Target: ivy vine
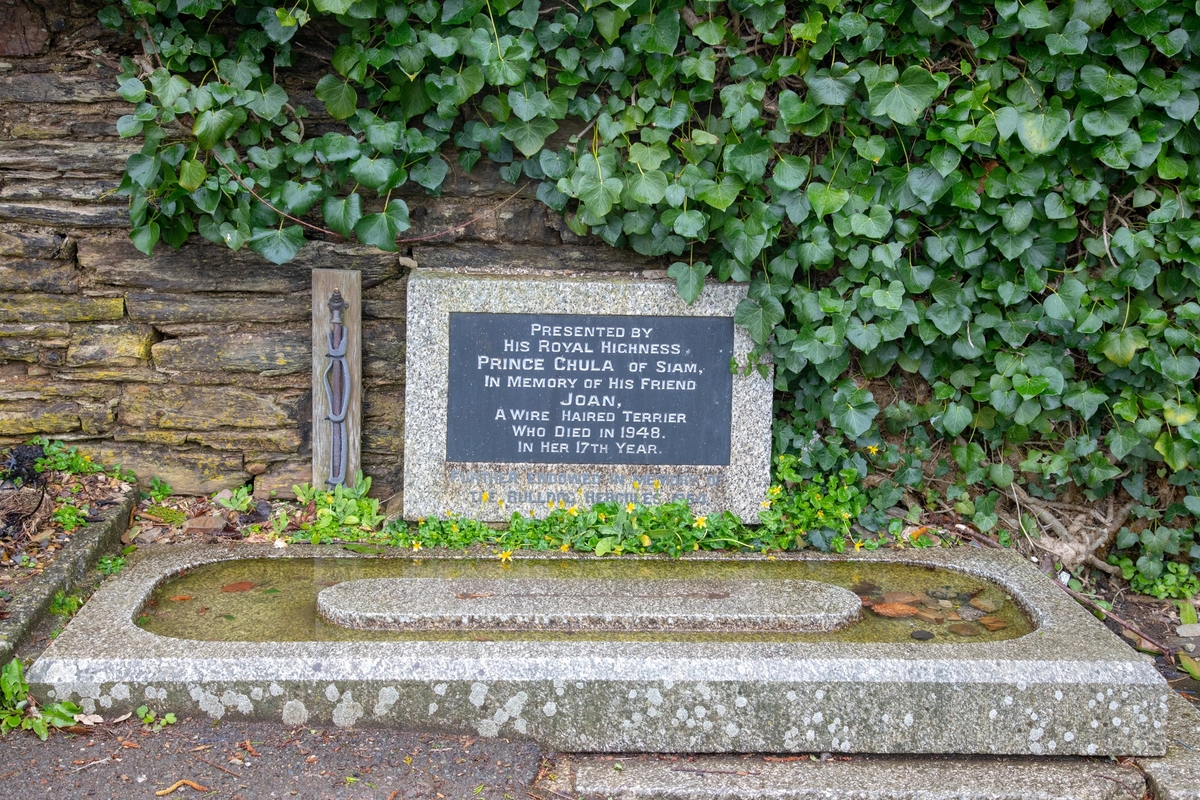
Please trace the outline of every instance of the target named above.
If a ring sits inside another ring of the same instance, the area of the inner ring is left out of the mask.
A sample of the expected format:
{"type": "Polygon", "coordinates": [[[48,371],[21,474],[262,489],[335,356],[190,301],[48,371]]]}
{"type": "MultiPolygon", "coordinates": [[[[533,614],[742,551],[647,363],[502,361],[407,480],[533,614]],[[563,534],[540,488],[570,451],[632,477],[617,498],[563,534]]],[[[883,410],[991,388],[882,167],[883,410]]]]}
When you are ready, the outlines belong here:
{"type": "MultiPolygon", "coordinates": [[[[1094,499],[1124,489],[1179,535],[1141,543],[1144,575],[1157,576],[1165,554],[1200,554],[1193,542],[1200,510],[1200,443],[1195,377],[1200,369],[1200,227],[1193,208],[1200,194],[1200,18],[1194,5],[1176,0],[1068,0],[796,2],[777,0],[301,0],[123,0],[100,17],[141,37],[145,53],[125,61],[119,91],[135,108],[119,122],[120,135],[144,137],[125,177],[135,245],[149,253],[160,239],[177,248],[192,233],[286,263],[313,233],[342,236],[392,251],[409,225],[407,205],[395,190],[414,183],[437,195],[456,161],[465,171],[487,157],[511,183],[535,181],[539,200],[562,214],[572,231],[667,261],[684,299],[695,300],[706,278],[750,284],[735,319],[775,361],[780,407],[774,446],[815,470],[854,466],[864,474],[882,433],[934,431],[949,441],[949,459],[978,496],[964,507],[984,529],[994,525],[996,496],[1016,481],[1043,498],[1069,487],[1094,499]],[[307,110],[284,85],[302,59],[322,65],[312,93],[338,130],[306,131],[307,110]]],[[[884,484],[896,492],[923,484],[919,460],[906,455],[884,484]]]]}

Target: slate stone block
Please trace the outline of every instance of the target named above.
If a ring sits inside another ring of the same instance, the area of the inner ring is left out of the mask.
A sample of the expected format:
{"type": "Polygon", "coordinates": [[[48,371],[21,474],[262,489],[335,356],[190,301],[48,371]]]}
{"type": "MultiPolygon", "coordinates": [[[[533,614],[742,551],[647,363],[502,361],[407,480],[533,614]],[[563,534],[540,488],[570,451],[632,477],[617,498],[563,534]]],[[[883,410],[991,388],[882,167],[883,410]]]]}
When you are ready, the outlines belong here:
{"type": "Polygon", "coordinates": [[[213,370],[232,372],[250,372],[268,375],[282,375],[309,371],[311,367],[310,332],[293,330],[268,330],[168,340],[155,344],[152,349],[154,363],[158,369],[169,372],[183,372],[213,370]]]}
{"type": "Polygon", "coordinates": [[[16,294],[12,295],[0,295],[0,322],[81,322],[114,320],[122,318],[124,313],[124,302],[122,298],[69,296],[60,296],[40,294],[16,294]]]}
{"type": "Polygon", "coordinates": [[[126,306],[130,318],[136,321],[163,324],[232,322],[278,322],[307,320],[310,314],[310,299],[302,295],[289,295],[279,296],[246,294],[228,295],[131,293],[126,296],[126,306]]]}
{"type": "Polygon", "coordinates": [[[48,434],[61,434],[79,430],[81,426],[78,405],[70,402],[47,403],[8,403],[0,404],[0,436],[48,434]]]}
{"type": "Polygon", "coordinates": [[[293,426],[294,421],[287,412],[269,397],[235,387],[220,387],[132,384],[124,387],[119,407],[119,418],[122,425],[137,428],[160,428],[191,431],[210,431],[225,428],[281,428],[293,426]]]}
{"type": "Polygon", "coordinates": [[[148,325],[101,324],[73,326],[66,360],[67,366],[109,365],[114,366],[137,366],[145,363],[150,359],[152,346],[156,339],[154,329],[148,325]]]}
{"type": "Polygon", "coordinates": [[[11,292],[45,292],[57,294],[68,294],[77,292],[79,288],[79,275],[70,262],[27,258],[0,258],[0,286],[11,292]]]}

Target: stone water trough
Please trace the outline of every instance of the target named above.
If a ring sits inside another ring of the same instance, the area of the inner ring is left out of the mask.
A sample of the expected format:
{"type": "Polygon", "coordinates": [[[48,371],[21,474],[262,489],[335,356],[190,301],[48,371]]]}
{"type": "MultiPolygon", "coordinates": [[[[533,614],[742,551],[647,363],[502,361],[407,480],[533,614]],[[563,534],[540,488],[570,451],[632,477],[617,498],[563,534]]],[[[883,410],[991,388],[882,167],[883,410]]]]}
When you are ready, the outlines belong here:
{"type": "Polygon", "coordinates": [[[816,556],[741,559],[689,558],[673,562],[643,559],[515,558],[514,564],[397,552],[385,558],[339,552],[335,570],[329,548],[180,546],[152,554],[103,586],[30,669],[29,679],[39,697],[79,702],[87,712],[118,713],[146,704],[161,712],[206,714],[214,718],[276,720],[288,725],[389,726],[446,733],[529,738],[560,752],[806,752],[1082,755],[1160,755],[1166,751],[1168,686],[1150,664],[1013,553],[970,549],[878,552],[832,559],[816,556]],[[877,613],[863,610],[859,595],[882,574],[899,569],[973,581],[1025,620],[1023,629],[972,637],[925,633],[921,619],[887,621],[892,634],[870,634],[877,613]],[[312,594],[296,607],[291,586],[254,577],[274,565],[302,571],[312,594]],[[212,588],[211,600],[175,587],[226,567],[246,579],[212,588]],[[233,612],[219,605],[240,592],[259,605],[233,612]],[[282,616],[267,619],[251,609],[276,603],[282,616]],[[811,581],[824,568],[840,578],[811,581]]]}

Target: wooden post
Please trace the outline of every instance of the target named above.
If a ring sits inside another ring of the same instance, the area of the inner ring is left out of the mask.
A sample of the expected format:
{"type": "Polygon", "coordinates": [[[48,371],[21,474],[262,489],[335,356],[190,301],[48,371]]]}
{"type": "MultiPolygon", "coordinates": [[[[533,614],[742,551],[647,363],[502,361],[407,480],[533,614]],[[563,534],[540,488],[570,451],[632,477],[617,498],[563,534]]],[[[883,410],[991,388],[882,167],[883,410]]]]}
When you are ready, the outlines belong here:
{"type": "Polygon", "coordinates": [[[351,487],[360,468],[361,408],[361,273],[356,270],[313,269],[312,274],[312,390],[313,405],[312,432],[313,487],[328,487],[330,478],[336,478],[342,464],[339,448],[344,447],[344,483],[351,487]],[[336,291],[345,305],[340,314],[344,339],[344,372],[337,356],[331,359],[330,352],[339,353],[335,323],[336,304],[330,305],[336,291]],[[345,403],[341,409],[331,409],[331,394],[336,402],[341,380],[345,380],[345,403]]]}

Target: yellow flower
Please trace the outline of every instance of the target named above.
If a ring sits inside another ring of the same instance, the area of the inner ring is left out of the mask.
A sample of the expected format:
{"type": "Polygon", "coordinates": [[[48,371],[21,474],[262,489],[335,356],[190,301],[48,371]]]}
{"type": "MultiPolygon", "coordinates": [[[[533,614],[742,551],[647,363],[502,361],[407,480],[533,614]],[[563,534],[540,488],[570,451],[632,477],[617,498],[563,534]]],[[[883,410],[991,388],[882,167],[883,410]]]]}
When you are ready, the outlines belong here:
{"type": "Polygon", "coordinates": [[[565,542],[559,547],[560,551],[565,552],[563,553],[568,552],[570,548],[570,544],[566,542],[565,542]]]}
{"type": "Polygon", "coordinates": [[[821,509],[817,511],[817,516],[819,519],[824,518],[824,513],[821,509]]]}
{"type": "Polygon", "coordinates": [[[760,503],[760,506],[764,508],[769,508],[772,504],[773,503],[769,500],[765,500],[760,503]]]}
{"type": "Polygon", "coordinates": [[[633,513],[635,508],[635,503],[629,502],[626,506],[627,513],[633,513]]]}
{"type": "Polygon", "coordinates": [[[865,543],[861,540],[854,540],[854,549],[856,552],[862,549],[865,543]]]}
{"type": "Polygon", "coordinates": [[[451,529],[453,533],[458,533],[459,529],[456,523],[452,523],[451,529]]]}
{"type": "Polygon", "coordinates": [[[425,521],[425,517],[422,517],[418,519],[418,524],[420,525],[424,525],[425,521]]]}
{"type": "Polygon", "coordinates": [[[529,516],[531,519],[535,517],[535,513],[531,508],[528,512],[529,516]]]}
{"type": "Polygon", "coordinates": [[[875,445],[870,445],[866,448],[871,455],[876,455],[879,451],[879,447],[875,445]]]}
{"type": "Polygon", "coordinates": [[[603,513],[599,513],[598,517],[601,522],[603,522],[607,520],[607,515],[603,513]]]}
{"type": "Polygon", "coordinates": [[[486,503],[487,503],[489,498],[489,494],[487,491],[483,491],[481,497],[481,502],[486,503]]]}
{"type": "Polygon", "coordinates": [[[561,508],[565,508],[565,501],[564,501],[560,499],[558,502],[558,507],[561,508]]]}
{"type": "Polygon", "coordinates": [[[419,541],[413,541],[412,548],[414,552],[418,551],[423,547],[419,541]]]}
{"type": "Polygon", "coordinates": [[[773,485],[769,491],[769,494],[773,496],[777,496],[781,493],[782,489],[779,485],[773,485]]]}
{"type": "Polygon", "coordinates": [[[707,526],[707,520],[706,516],[701,516],[696,518],[693,524],[693,528],[705,529],[707,526]]]}
{"type": "Polygon", "coordinates": [[[847,512],[843,511],[845,512],[842,512],[842,518],[845,519],[850,519],[851,515],[847,512]]]}
{"type": "Polygon", "coordinates": [[[567,509],[567,513],[571,516],[574,517],[578,515],[578,506],[574,505],[567,509]]]}
{"type": "Polygon", "coordinates": [[[554,502],[553,500],[549,500],[546,504],[548,508],[554,509],[554,502]]]}
{"type": "Polygon", "coordinates": [[[510,563],[512,559],[513,551],[511,550],[500,552],[499,557],[501,563],[510,563]]]}
{"type": "Polygon", "coordinates": [[[660,487],[660,482],[658,479],[654,479],[653,484],[653,488],[657,491],[660,487]]]}
{"type": "Polygon", "coordinates": [[[640,485],[638,481],[634,481],[633,483],[632,481],[632,488],[636,490],[640,488],[640,485]]]}
{"type": "Polygon", "coordinates": [[[498,500],[497,498],[497,503],[500,507],[504,507],[505,502],[503,498],[499,498],[498,500]]]}

